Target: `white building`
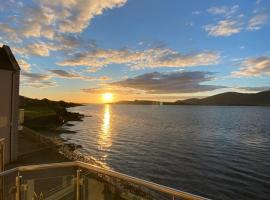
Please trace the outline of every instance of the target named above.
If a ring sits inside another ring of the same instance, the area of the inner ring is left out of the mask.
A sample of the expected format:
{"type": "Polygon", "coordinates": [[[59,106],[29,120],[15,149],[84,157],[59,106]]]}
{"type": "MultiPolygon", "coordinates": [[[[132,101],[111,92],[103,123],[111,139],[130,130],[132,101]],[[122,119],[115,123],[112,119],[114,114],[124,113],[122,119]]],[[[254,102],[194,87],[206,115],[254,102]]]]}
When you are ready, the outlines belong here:
{"type": "Polygon", "coordinates": [[[16,60],[9,47],[4,45],[3,47],[0,47],[0,139],[4,138],[5,164],[16,160],[17,156],[17,149],[18,119],[19,97],[19,86],[20,68],[16,60]]]}

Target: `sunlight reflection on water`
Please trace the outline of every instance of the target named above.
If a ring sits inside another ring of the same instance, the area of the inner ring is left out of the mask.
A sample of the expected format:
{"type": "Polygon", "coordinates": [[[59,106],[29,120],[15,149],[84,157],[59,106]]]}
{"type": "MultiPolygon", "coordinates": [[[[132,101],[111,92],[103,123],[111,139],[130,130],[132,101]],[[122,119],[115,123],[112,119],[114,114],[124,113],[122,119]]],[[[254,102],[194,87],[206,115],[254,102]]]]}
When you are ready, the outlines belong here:
{"type": "MultiPolygon", "coordinates": [[[[111,114],[110,105],[106,104],[104,107],[103,116],[101,127],[99,134],[97,144],[98,142],[99,148],[99,149],[103,151],[107,151],[111,146],[112,145],[111,130],[111,114]]],[[[106,154],[102,157],[107,157],[107,154],[106,154]]]]}

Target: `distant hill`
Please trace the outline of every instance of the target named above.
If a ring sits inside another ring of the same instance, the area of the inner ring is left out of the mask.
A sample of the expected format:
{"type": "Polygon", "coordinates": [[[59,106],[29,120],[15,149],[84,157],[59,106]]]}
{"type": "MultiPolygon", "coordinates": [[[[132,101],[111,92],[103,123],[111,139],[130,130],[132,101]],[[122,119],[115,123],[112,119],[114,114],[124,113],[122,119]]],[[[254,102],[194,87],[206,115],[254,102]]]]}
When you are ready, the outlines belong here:
{"type": "Polygon", "coordinates": [[[112,104],[128,104],[143,105],[156,105],[158,104],[159,106],[160,102],[158,101],[143,100],[136,100],[132,101],[120,101],[112,104]]]}
{"type": "Polygon", "coordinates": [[[37,107],[63,107],[65,108],[79,106],[83,104],[81,104],[76,103],[61,101],[53,101],[45,98],[43,99],[34,99],[23,96],[20,96],[20,108],[37,107]]]}
{"type": "MultiPolygon", "coordinates": [[[[230,92],[219,94],[201,99],[189,99],[182,101],[184,104],[197,105],[228,105],[249,106],[270,106],[270,91],[263,91],[265,92],[261,92],[253,94],[230,92]]],[[[182,102],[177,102],[180,103],[182,102]]]]}
{"type": "Polygon", "coordinates": [[[116,102],[119,104],[140,104],[151,105],[155,104],[174,105],[208,105],[239,106],[270,106],[270,91],[262,91],[264,92],[254,93],[246,93],[228,92],[219,94],[204,98],[200,99],[194,98],[184,100],[180,100],[173,102],[168,102],[148,101],[138,100],[134,101],[130,101],[116,102]]]}

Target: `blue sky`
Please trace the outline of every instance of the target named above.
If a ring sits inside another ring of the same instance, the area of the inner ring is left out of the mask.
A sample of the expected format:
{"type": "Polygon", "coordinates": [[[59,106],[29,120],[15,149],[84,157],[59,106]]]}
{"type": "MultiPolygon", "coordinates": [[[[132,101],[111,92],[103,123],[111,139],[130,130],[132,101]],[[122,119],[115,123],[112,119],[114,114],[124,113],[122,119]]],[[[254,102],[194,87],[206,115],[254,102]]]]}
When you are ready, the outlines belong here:
{"type": "Polygon", "coordinates": [[[114,94],[115,100],[131,99],[151,99],[172,101],[192,97],[201,97],[227,91],[254,92],[270,89],[270,51],[269,46],[270,24],[270,4],[269,0],[244,1],[180,0],[82,0],[78,1],[70,0],[27,0],[23,1],[7,0],[0,7],[0,44],[6,44],[11,47],[22,68],[21,77],[21,94],[32,97],[58,99],[82,102],[99,102],[103,93],[110,92],[114,94]]]}

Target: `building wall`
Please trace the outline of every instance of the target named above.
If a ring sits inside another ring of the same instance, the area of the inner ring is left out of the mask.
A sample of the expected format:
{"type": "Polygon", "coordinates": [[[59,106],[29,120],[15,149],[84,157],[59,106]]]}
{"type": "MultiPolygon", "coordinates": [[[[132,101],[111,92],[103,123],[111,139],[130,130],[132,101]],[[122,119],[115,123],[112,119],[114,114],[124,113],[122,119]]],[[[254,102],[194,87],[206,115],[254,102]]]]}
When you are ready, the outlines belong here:
{"type": "Polygon", "coordinates": [[[5,163],[9,163],[11,161],[15,161],[17,157],[17,134],[18,114],[18,104],[19,98],[18,94],[19,90],[18,86],[19,82],[19,73],[11,71],[4,70],[0,70],[0,138],[5,138],[5,163]]]}
{"type": "Polygon", "coordinates": [[[10,125],[11,111],[10,113],[11,107],[11,88],[12,84],[11,83],[12,71],[2,70],[0,70],[0,118],[0,136],[1,138],[5,138],[5,162],[7,163],[10,159],[10,125]]]}
{"type": "Polygon", "coordinates": [[[13,115],[12,116],[12,124],[11,145],[11,161],[13,161],[17,160],[18,148],[18,132],[19,114],[19,90],[20,76],[20,72],[18,71],[14,72],[13,73],[13,92],[12,97],[13,95],[12,107],[12,111],[13,115]]]}

